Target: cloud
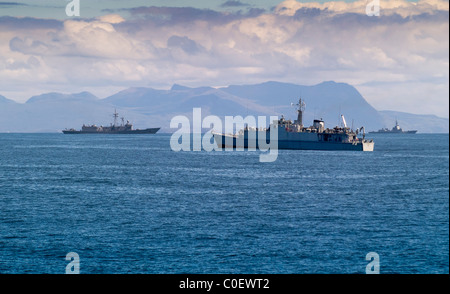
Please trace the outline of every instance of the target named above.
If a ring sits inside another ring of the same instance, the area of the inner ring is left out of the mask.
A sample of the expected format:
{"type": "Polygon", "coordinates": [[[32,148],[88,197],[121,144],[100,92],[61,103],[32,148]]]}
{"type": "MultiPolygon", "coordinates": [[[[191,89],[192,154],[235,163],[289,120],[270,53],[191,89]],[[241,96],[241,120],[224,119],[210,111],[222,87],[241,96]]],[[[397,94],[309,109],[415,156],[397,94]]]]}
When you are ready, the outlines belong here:
{"type": "Polygon", "coordinates": [[[169,38],[167,42],[167,47],[172,48],[176,47],[181,49],[185,52],[191,55],[199,53],[202,49],[196,42],[192,40],[185,36],[182,37],[174,35],[169,38]]]}
{"type": "MultiPolygon", "coordinates": [[[[359,0],[351,2],[337,1],[327,1],[322,3],[312,2],[298,2],[294,0],[288,0],[281,3],[275,7],[274,12],[281,15],[293,16],[300,9],[317,9],[330,11],[335,14],[348,13],[366,14],[366,7],[372,3],[375,3],[376,1],[359,0]]],[[[445,0],[421,0],[414,2],[403,0],[391,0],[389,1],[383,0],[378,1],[380,8],[380,15],[387,15],[398,14],[404,17],[426,13],[430,13],[441,10],[448,11],[449,9],[449,2],[445,0]]]]}
{"type": "Polygon", "coordinates": [[[8,7],[23,6],[27,6],[27,4],[15,2],[0,2],[0,7],[6,8],[8,7]]]}
{"type": "Polygon", "coordinates": [[[117,14],[109,14],[107,15],[106,15],[98,17],[98,20],[102,22],[113,24],[116,24],[124,22],[125,20],[123,17],[117,14]]]}
{"type": "Polygon", "coordinates": [[[0,28],[4,31],[9,30],[13,30],[16,32],[19,30],[31,30],[33,31],[43,29],[51,30],[52,29],[62,29],[63,22],[58,20],[48,19],[42,19],[27,17],[18,17],[4,16],[0,16],[0,28]]]}
{"type": "Polygon", "coordinates": [[[193,86],[253,83],[274,80],[304,84],[314,84],[326,80],[347,82],[363,89],[367,99],[381,105],[383,100],[401,111],[401,105],[413,101],[418,113],[425,110],[418,102],[424,98],[416,94],[423,93],[427,86],[434,89],[431,110],[441,109],[440,116],[448,116],[448,107],[435,106],[438,101],[447,106],[449,51],[448,40],[449,27],[448,2],[439,0],[420,1],[415,4],[404,1],[381,1],[381,17],[369,17],[364,13],[368,0],[352,2],[326,2],[322,3],[289,1],[282,2],[271,11],[255,10],[224,12],[186,7],[139,7],[118,11],[97,18],[60,21],[28,18],[0,17],[0,86],[20,93],[20,80],[26,81],[30,87],[45,85],[49,87],[95,88],[139,86],[168,87],[175,83],[193,86]],[[392,91],[403,94],[391,102],[392,91]],[[389,85],[389,91],[383,91],[383,84],[389,85]]]}
{"type": "Polygon", "coordinates": [[[225,2],[220,5],[222,7],[240,7],[249,6],[249,4],[243,3],[239,1],[230,0],[225,2]]]}
{"type": "Polygon", "coordinates": [[[134,17],[152,21],[153,23],[162,25],[163,24],[178,23],[182,23],[198,21],[214,21],[221,22],[229,20],[231,15],[227,15],[213,10],[207,9],[200,9],[189,7],[161,7],[152,6],[148,7],[139,7],[127,9],[121,9],[129,13],[134,17]]]}
{"type": "Polygon", "coordinates": [[[5,66],[6,69],[16,71],[14,70],[30,69],[34,67],[39,67],[40,63],[38,59],[36,57],[32,56],[25,61],[21,61],[15,60],[12,58],[6,59],[5,66]]]}
{"type": "MultiPolygon", "coordinates": [[[[150,22],[155,25],[166,26],[173,26],[182,23],[187,25],[201,21],[205,21],[212,25],[222,25],[233,21],[250,17],[256,17],[264,13],[265,9],[255,8],[249,8],[244,12],[240,10],[233,12],[223,12],[210,9],[202,9],[190,7],[159,7],[153,6],[145,7],[140,7],[119,9],[115,11],[118,13],[127,13],[135,20],[145,20],[146,22],[150,22]]],[[[113,12],[113,10],[108,9],[107,12],[113,12]]]]}
{"type": "Polygon", "coordinates": [[[138,40],[131,38],[127,35],[117,32],[114,25],[124,20],[114,16],[107,16],[94,20],[89,21],[75,20],[68,20],[64,22],[61,29],[53,30],[39,29],[36,33],[32,34],[22,33],[23,37],[15,37],[11,39],[9,43],[11,51],[18,52],[29,55],[48,56],[64,56],[68,58],[77,56],[89,58],[114,59],[133,59],[150,58],[152,49],[150,43],[143,44],[138,40]]]}

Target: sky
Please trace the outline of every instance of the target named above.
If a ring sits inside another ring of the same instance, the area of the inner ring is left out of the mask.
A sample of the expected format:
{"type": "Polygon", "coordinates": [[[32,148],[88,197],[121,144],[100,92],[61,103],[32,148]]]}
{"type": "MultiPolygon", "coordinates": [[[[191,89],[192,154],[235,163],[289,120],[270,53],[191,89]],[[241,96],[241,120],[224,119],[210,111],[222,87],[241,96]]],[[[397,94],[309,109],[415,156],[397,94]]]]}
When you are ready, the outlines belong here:
{"type": "Polygon", "coordinates": [[[19,102],[24,102],[32,96],[49,92],[75,93],[88,90],[102,99],[128,87],[150,87],[167,90],[175,83],[187,86],[210,86],[219,87],[234,84],[253,84],[268,81],[276,81],[307,85],[312,85],[331,80],[352,84],[377,110],[391,110],[449,117],[449,0],[406,1],[401,0],[314,1],[238,0],[187,0],[155,1],[80,0],[80,17],[66,15],[66,6],[72,1],[64,0],[32,0],[15,1],[0,1],[0,95],[19,102]],[[367,15],[366,7],[379,1],[379,16],[367,15]]]}

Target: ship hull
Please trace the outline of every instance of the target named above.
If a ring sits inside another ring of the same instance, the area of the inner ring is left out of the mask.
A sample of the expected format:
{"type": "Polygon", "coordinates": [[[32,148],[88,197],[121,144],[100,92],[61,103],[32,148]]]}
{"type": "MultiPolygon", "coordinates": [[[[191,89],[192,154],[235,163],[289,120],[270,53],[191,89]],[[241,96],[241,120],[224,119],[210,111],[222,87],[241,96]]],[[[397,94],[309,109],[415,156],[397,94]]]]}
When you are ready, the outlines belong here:
{"type": "Polygon", "coordinates": [[[161,128],[150,128],[146,129],[142,129],[118,131],[97,131],[93,132],[81,131],[71,130],[67,130],[61,131],[65,134],[153,134],[157,133],[160,129],[161,128]]]}
{"type": "Polygon", "coordinates": [[[416,134],[417,132],[417,130],[412,130],[410,131],[395,132],[393,131],[372,131],[368,133],[370,134],[416,134]]]}
{"type": "MultiPolygon", "coordinates": [[[[374,142],[365,140],[357,143],[328,142],[314,141],[291,140],[278,140],[278,145],[277,149],[298,150],[336,150],[351,151],[369,151],[369,152],[374,150],[374,142]]],[[[213,133],[215,141],[219,148],[242,148],[246,149],[251,148],[255,148],[255,143],[249,145],[248,139],[246,138],[240,140],[235,136],[213,133]]],[[[256,140],[256,149],[259,148],[258,144],[258,140],[256,140]]]]}

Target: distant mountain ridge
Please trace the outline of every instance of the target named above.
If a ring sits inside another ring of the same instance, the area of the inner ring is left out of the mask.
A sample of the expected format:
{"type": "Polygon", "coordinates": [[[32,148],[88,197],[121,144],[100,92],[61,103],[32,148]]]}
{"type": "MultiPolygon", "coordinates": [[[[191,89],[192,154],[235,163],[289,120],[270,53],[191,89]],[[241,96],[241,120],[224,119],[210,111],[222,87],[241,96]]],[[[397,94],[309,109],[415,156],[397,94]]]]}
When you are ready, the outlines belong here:
{"type": "Polygon", "coordinates": [[[90,101],[94,101],[100,99],[91,93],[85,91],[85,92],[70,94],[65,94],[53,92],[39,95],[30,98],[26,101],[27,105],[29,103],[38,103],[44,101],[65,101],[69,100],[90,101]]]}
{"type": "Polygon", "coordinates": [[[448,133],[448,119],[429,115],[419,115],[388,111],[376,111],[352,85],[330,81],[311,86],[269,81],[264,83],[251,85],[232,85],[220,88],[206,87],[192,88],[176,84],[167,90],[139,87],[128,88],[108,97],[101,99],[88,92],[68,94],[56,93],[47,93],[31,97],[26,103],[17,103],[0,95],[0,132],[59,132],[65,128],[80,128],[82,124],[109,125],[112,121],[112,114],[116,108],[120,115],[133,123],[136,128],[161,127],[161,132],[172,132],[176,130],[170,128],[170,120],[177,115],[191,116],[193,107],[201,107],[203,117],[213,114],[223,118],[227,115],[234,116],[283,115],[288,119],[296,119],[296,112],[290,103],[297,103],[300,96],[306,103],[306,110],[304,116],[304,125],[311,125],[313,119],[324,119],[327,128],[340,124],[340,114],[344,115],[349,126],[358,127],[365,126],[367,131],[393,126],[391,118],[397,118],[403,129],[416,129],[420,132],[431,132],[448,133]]]}
{"type": "Polygon", "coordinates": [[[15,101],[8,99],[5,97],[1,95],[0,96],[0,104],[12,103],[16,103],[15,101]]]}
{"type": "Polygon", "coordinates": [[[373,128],[382,124],[382,117],[360,94],[354,87],[344,83],[337,83],[332,81],[328,81],[312,86],[306,86],[284,83],[274,82],[270,82],[254,85],[232,86],[223,89],[224,91],[249,98],[256,101],[261,104],[275,106],[278,113],[282,113],[288,117],[295,117],[295,111],[289,104],[296,103],[300,96],[306,103],[306,110],[304,116],[304,123],[309,124],[314,118],[323,119],[330,128],[340,123],[340,114],[344,115],[348,123],[354,122],[354,127],[360,127],[363,125],[367,128],[373,128]]]}

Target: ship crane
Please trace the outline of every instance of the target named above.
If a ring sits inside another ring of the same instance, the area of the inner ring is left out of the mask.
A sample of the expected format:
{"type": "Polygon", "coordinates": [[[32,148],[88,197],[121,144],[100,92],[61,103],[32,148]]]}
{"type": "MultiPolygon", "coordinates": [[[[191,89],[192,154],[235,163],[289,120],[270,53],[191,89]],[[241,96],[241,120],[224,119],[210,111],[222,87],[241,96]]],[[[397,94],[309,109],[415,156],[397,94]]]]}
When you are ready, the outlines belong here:
{"type": "Polygon", "coordinates": [[[362,127],[356,130],[356,134],[359,134],[357,133],[362,131],[363,133],[363,139],[365,139],[365,129],[363,125],[362,127]]]}
{"type": "Polygon", "coordinates": [[[347,128],[346,120],[345,119],[344,115],[341,115],[342,121],[345,129],[346,128],[347,128]]]}

